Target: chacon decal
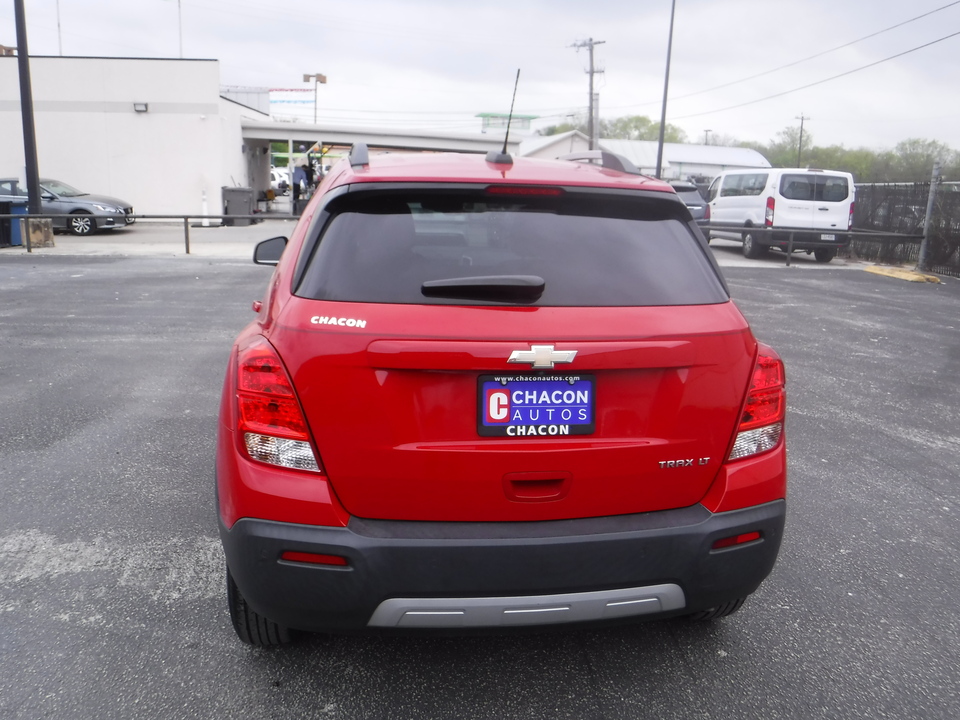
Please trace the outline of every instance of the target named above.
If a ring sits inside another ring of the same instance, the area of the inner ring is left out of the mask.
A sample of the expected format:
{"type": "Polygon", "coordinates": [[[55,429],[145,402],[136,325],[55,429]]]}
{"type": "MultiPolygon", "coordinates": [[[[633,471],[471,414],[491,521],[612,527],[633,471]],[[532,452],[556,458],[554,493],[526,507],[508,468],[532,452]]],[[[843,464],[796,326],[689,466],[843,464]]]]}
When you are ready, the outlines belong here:
{"type": "Polygon", "coordinates": [[[310,318],[311,324],[328,325],[335,325],[343,327],[350,327],[365,328],[367,321],[353,318],[318,316],[314,316],[310,318]]]}

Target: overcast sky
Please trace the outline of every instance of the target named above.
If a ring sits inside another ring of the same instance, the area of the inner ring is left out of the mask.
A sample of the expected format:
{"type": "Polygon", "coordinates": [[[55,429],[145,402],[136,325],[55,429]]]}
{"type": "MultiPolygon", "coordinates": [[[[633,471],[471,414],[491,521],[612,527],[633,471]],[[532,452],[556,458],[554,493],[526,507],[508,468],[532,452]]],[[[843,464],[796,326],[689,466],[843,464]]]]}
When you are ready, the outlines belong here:
{"type": "MultiPolygon", "coordinates": [[[[669,29],[671,0],[65,0],[25,0],[30,53],[90,56],[179,57],[181,34],[184,58],[218,58],[222,85],[276,88],[309,88],[302,74],[323,73],[329,78],[318,97],[320,121],[455,131],[479,130],[475,113],[508,111],[516,69],[522,70],[515,112],[541,116],[540,124],[556,124],[588,104],[588,51],[570,47],[589,38],[605,43],[596,47],[601,116],[609,118],[640,113],[659,120],[669,29]]],[[[804,129],[816,144],[885,149],[908,137],[935,140],[960,148],[960,0],[676,0],[667,121],[683,128],[691,141],[702,141],[706,134],[766,142],[805,115],[804,129]]],[[[289,93],[284,97],[302,102],[274,104],[274,113],[313,119],[313,93],[289,93]]],[[[0,0],[0,44],[16,45],[13,0],[0,0]]]]}

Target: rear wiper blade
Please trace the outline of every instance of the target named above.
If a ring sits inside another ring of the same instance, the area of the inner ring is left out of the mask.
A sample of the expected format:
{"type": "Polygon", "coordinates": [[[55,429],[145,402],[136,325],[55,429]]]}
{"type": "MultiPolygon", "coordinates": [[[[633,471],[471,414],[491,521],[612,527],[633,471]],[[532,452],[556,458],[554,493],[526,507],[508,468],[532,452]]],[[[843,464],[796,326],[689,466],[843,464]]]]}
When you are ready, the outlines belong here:
{"type": "Polygon", "coordinates": [[[457,299],[469,299],[508,302],[534,302],[540,298],[545,288],[545,280],[539,276],[525,275],[499,275],[495,276],[484,276],[464,277],[430,280],[423,283],[421,287],[422,294],[427,297],[437,297],[457,299]]]}

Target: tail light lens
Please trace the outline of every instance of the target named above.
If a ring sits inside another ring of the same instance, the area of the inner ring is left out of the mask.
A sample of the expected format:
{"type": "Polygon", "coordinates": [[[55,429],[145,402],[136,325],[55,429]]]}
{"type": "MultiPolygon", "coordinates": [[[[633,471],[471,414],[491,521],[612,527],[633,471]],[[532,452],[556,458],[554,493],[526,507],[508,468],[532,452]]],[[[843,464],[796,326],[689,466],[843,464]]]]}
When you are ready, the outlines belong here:
{"type": "Polygon", "coordinates": [[[770,228],[773,224],[775,207],[775,198],[771,196],[767,198],[766,204],[765,217],[765,225],[770,228]]]}
{"type": "Polygon", "coordinates": [[[848,230],[852,228],[853,223],[854,219],[854,215],[855,203],[851,202],[849,211],[848,220],[848,230]]]}
{"type": "Polygon", "coordinates": [[[311,445],[306,421],[289,377],[276,351],[264,337],[258,337],[239,350],[237,372],[238,431],[242,434],[246,451],[252,459],[278,466],[317,472],[322,471],[311,445]]]}
{"type": "Polygon", "coordinates": [[[711,217],[711,209],[709,204],[705,204],[705,210],[703,220],[709,222],[711,217]]]}
{"type": "Polygon", "coordinates": [[[733,460],[745,458],[771,450],[778,444],[782,435],[786,408],[785,377],[784,365],[775,351],[765,345],[761,345],[746,401],[744,405],[736,437],[728,459],[733,460]]]}

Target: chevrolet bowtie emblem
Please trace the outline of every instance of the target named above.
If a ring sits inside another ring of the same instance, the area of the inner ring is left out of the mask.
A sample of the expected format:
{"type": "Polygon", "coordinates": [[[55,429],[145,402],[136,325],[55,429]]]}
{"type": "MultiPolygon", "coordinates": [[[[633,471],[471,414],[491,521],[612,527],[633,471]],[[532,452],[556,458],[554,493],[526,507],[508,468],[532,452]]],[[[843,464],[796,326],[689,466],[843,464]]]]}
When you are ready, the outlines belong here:
{"type": "Polygon", "coordinates": [[[577,350],[563,351],[556,351],[554,345],[531,345],[531,350],[514,350],[508,358],[508,363],[532,363],[533,369],[553,369],[556,363],[571,363],[577,354],[577,350]]]}

